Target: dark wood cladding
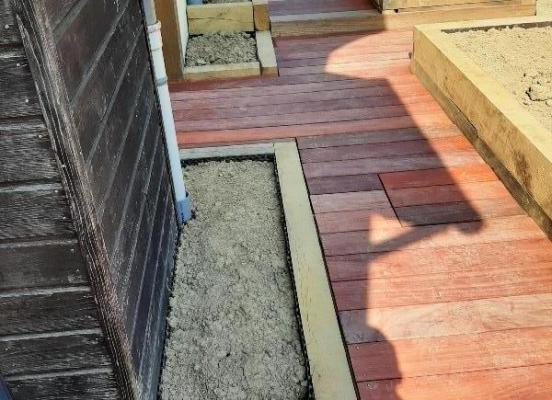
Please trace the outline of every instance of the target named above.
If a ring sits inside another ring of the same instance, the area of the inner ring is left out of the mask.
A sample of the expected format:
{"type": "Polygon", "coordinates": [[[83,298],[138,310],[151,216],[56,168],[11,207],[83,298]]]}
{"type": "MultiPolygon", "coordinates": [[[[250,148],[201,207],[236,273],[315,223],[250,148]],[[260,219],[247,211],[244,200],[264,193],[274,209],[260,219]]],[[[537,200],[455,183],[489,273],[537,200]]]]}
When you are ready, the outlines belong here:
{"type": "MultiPolygon", "coordinates": [[[[17,200],[26,206],[41,205],[28,219],[38,223],[34,231],[16,224],[16,216],[22,216],[22,206],[13,210],[9,221],[12,233],[8,240],[36,235],[45,243],[54,238],[66,247],[55,250],[38,246],[28,256],[29,268],[5,284],[7,290],[26,278],[37,279],[42,287],[74,285],[81,288],[89,283],[76,270],[73,281],[64,278],[63,274],[47,269],[52,276],[37,272],[40,258],[48,254],[59,261],[75,236],[80,241],[82,250],[80,261],[87,261],[92,291],[67,289],[52,292],[41,304],[44,315],[50,315],[59,327],[74,330],[74,338],[80,338],[86,361],[75,355],[76,368],[111,368],[99,382],[87,373],[64,376],[60,379],[37,379],[37,385],[58,385],[67,398],[95,398],[156,399],[161,363],[169,282],[174,262],[174,251],[178,230],[163,133],[139,0],[11,0],[31,41],[23,40],[26,50],[37,56],[28,62],[15,56],[26,55],[10,46],[12,54],[6,61],[19,66],[18,74],[37,80],[42,102],[21,100],[22,107],[4,111],[12,118],[27,118],[37,112],[32,108],[43,103],[52,141],[45,141],[41,126],[32,132],[12,134],[5,148],[18,147],[19,154],[26,151],[25,146],[53,146],[56,151],[45,151],[38,161],[30,155],[28,160],[42,170],[42,175],[28,174],[28,180],[43,191],[34,191],[34,196],[43,195],[44,199],[33,199],[26,194],[17,200]],[[82,396],[94,382],[105,395],[82,396]],[[112,359],[99,359],[106,343],[110,347],[112,359]],[[60,299],[73,295],[71,310],[66,310],[60,299]],[[92,294],[99,305],[95,311],[90,302],[92,294]],[[75,394],[70,382],[82,388],[75,394]],[[56,168],[56,155],[63,169],[56,168]],[[113,389],[115,383],[119,390],[115,397],[113,389]]],[[[51,329],[49,321],[36,314],[36,327],[29,326],[15,314],[16,299],[0,306],[8,311],[2,318],[10,323],[10,335],[36,330],[48,335],[51,329]]],[[[37,388],[8,373],[15,394],[36,393],[37,388]]],[[[4,173],[10,184],[20,176],[15,167],[4,173]]],[[[20,297],[22,307],[28,308],[38,297],[20,297]]],[[[34,362],[29,360],[27,374],[37,373],[31,368],[34,362]]],[[[46,357],[52,371],[56,370],[53,359],[46,357]]],[[[46,389],[41,396],[48,399],[52,390],[46,389]]],[[[60,271],[70,266],[61,261],[60,271]]],[[[3,250],[0,228],[0,256],[3,250]]],[[[0,212],[3,193],[0,187],[0,212]]],[[[38,353],[46,350],[38,345],[38,353]]],[[[12,190],[10,196],[20,193],[12,190]]]]}
{"type": "Polygon", "coordinates": [[[115,380],[111,372],[95,370],[94,374],[87,373],[76,375],[37,378],[32,382],[27,381],[11,380],[8,381],[15,398],[22,399],[45,400],[95,400],[116,399],[118,396],[115,380]]]}
{"type": "Polygon", "coordinates": [[[118,389],[114,383],[110,355],[100,326],[97,307],[91,289],[86,265],[79,246],[72,219],[67,194],[62,183],[60,168],[44,118],[31,67],[13,11],[8,0],[0,0],[0,113],[0,373],[7,378],[15,399],[63,399],[57,394],[66,392],[76,398],[90,398],[89,394],[98,366],[104,366],[102,391],[114,399],[118,398],[118,389]],[[40,377],[53,372],[57,377],[46,379],[40,377]],[[71,390],[65,390],[69,382],[77,383],[71,390]]]}

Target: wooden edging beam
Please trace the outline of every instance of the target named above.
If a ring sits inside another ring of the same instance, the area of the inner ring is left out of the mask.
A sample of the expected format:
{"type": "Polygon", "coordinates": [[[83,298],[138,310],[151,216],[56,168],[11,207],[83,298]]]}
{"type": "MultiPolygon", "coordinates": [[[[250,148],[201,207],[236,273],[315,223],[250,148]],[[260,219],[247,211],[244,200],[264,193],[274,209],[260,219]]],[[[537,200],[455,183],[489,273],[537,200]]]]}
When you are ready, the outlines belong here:
{"type": "Polygon", "coordinates": [[[295,142],[274,143],[276,161],[287,230],[289,246],[297,295],[315,395],[316,400],[351,400],[357,398],[341,334],[313,214],[298,152],[295,142]]]}
{"type": "Polygon", "coordinates": [[[318,400],[357,400],[354,383],[338,321],[327,273],[299,156],[295,141],[241,146],[230,146],[180,150],[182,161],[202,158],[227,157],[254,155],[274,155],[280,187],[287,231],[293,274],[315,397],[318,400]]]}
{"type": "Polygon", "coordinates": [[[521,25],[526,27],[548,25],[552,26],[552,18],[523,18],[426,25],[416,27],[414,34],[414,51],[411,66],[412,70],[441,105],[445,111],[471,141],[483,157],[496,171],[516,199],[548,235],[552,237],[552,140],[551,131],[545,127],[519,104],[515,97],[488,73],[484,71],[446,37],[448,31],[521,25]]]}
{"type": "Polygon", "coordinates": [[[229,32],[254,31],[253,5],[251,1],[243,1],[245,2],[208,4],[196,5],[188,5],[187,8],[189,34],[204,34],[220,32],[229,32]]]}

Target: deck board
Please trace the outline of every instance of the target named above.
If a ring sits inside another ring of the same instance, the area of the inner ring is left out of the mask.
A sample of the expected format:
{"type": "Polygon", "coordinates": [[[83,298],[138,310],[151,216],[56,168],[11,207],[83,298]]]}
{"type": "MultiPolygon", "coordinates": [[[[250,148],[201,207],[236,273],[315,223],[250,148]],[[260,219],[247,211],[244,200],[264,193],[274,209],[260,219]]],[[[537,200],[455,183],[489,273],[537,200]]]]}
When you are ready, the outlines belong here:
{"type": "MultiPolygon", "coordinates": [[[[516,203],[494,173],[409,71],[412,36],[410,31],[379,32],[275,39],[276,52],[282,68],[280,77],[174,84],[170,86],[181,148],[292,139],[297,141],[342,328],[362,400],[462,400],[546,400],[552,396],[552,243],[516,203]]],[[[324,8],[362,6],[361,0],[288,1],[271,1],[272,12],[304,12],[306,7],[324,8]]]]}

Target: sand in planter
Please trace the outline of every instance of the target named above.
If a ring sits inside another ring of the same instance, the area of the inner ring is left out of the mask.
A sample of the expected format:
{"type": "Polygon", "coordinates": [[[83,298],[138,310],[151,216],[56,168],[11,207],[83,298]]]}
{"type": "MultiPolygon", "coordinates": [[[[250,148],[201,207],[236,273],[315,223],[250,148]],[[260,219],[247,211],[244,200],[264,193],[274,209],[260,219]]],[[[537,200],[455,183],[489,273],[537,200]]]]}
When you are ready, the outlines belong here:
{"type": "Polygon", "coordinates": [[[193,200],[196,216],[184,229],[176,266],[174,286],[168,319],[169,331],[165,349],[166,359],[162,377],[161,400],[206,399],[279,399],[286,400],[307,398],[307,376],[294,307],[295,303],[290,272],[287,266],[281,207],[277,193],[273,166],[272,162],[252,161],[209,162],[185,167],[185,179],[193,200]]]}
{"type": "Polygon", "coordinates": [[[235,33],[216,33],[190,37],[188,43],[186,53],[186,66],[194,66],[251,62],[257,60],[257,52],[255,39],[251,34],[243,32],[237,32],[235,33]]]}
{"type": "Polygon", "coordinates": [[[459,48],[466,53],[480,66],[512,93],[523,107],[537,118],[544,126],[552,131],[552,26],[546,27],[523,28],[518,27],[483,30],[474,30],[450,33],[451,37],[459,48]]]}

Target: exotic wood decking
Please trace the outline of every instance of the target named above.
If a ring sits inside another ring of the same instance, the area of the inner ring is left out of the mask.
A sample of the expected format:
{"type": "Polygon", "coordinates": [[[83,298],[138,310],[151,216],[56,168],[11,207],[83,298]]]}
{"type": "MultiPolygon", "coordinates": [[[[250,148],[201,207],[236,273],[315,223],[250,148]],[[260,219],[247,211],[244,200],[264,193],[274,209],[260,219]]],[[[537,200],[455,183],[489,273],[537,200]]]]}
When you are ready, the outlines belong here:
{"type": "Polygon", "coordinates": [[[408,69],[412,38],[410,30],[320,37],[277,39],[276,44],[281,77],[173,85],[173,102],[181,147],[187,147],[296,138],[298,143],[343,333],[361,398],[379,400],[428,400],[551,399],[552,395],[552,243],[516,203],[492,171],[408,69]]]}

